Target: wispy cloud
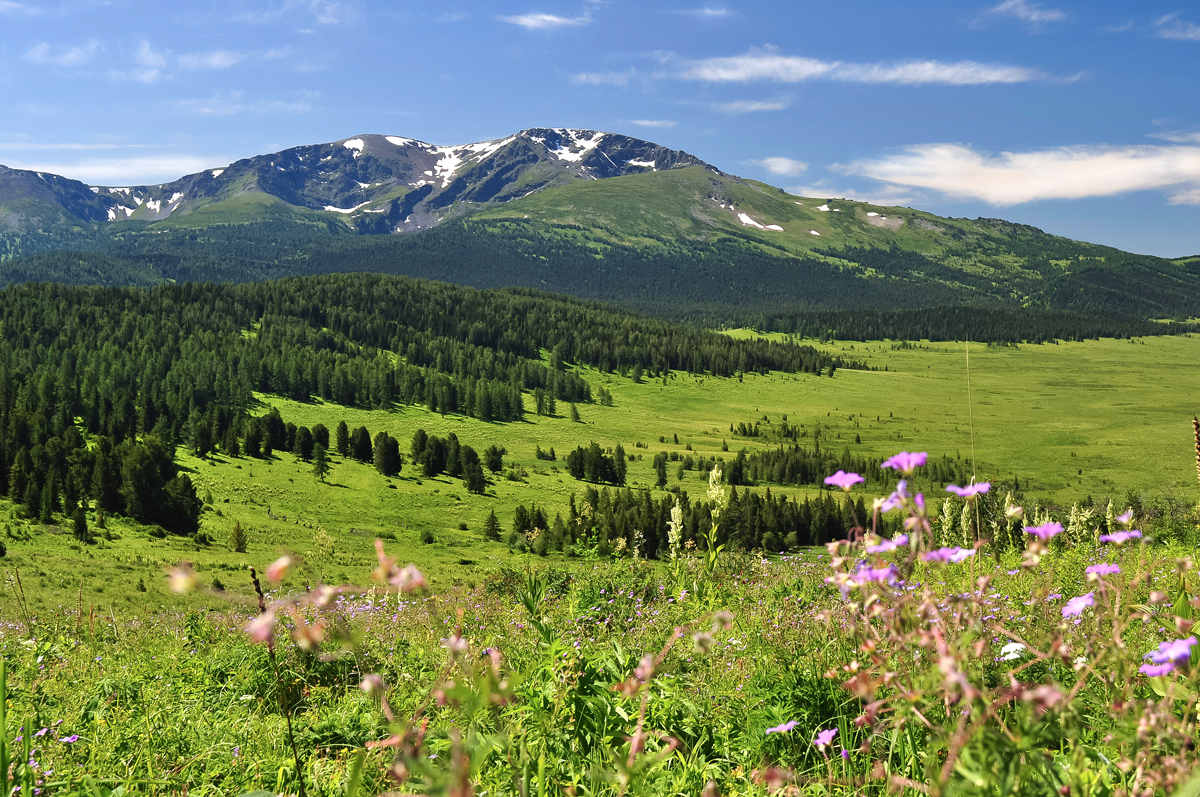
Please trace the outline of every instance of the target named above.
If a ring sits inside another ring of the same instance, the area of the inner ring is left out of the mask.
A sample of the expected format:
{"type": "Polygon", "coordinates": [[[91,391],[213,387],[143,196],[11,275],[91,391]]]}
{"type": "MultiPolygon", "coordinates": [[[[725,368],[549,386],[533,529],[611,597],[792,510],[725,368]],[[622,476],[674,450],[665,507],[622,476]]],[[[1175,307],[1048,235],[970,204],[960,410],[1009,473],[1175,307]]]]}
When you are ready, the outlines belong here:
{"type": "Polygon", "coordinates": [[[1200,144],[1200,131],[1173,131],[1164,133],[1150,134],[1150,137],[1168,141],[1174,143],[1189,143],[1200,144]]]}
{"type": "Polygon", "coordinates": [[[973,61],[943,62],[932,60],[891,63],[858,63],[822,60],[780,54],[775,46],[753,48],[741,56],[719,57],[690,61],[678,74],[679,78],[712,82],[746,82],[763,81],[794,83],[817,79],[864,83],[971,85],[1027,82],[1045,77],[1039,71],[1017,66],[978,63],[973,61]]]}
{"type": "Polygon", "coordinates": [[[747,161],[747,163],[765,168],[772,174],[784,176],[798,176],[808,169],[809,163],[784,157],[769,157],[761,159],[747,161]]]}
{"type": "Polygon", "coordinates": [[[668,13],[691,16],[704,19],[718,19],[733,16],[733,11],[723,7],[701,7],[703,8],[685,9],[681,9],[670,11],[668,13]]]}
{"type": "Polygon", "coordinates": [[[844,173],[861,175],[895,186],[932,189],[954,197],[976,199],[1002,206],[1041,200],[1111,196],[1135,191],[1164,190],[1173,204],[1200,204],[1200,146],[1107,146],[1065,147],[1029,152],[1003,152],[995,156],[961,144],[926,144],[906,148],[902,153],[879,159],[857,161],[838,168],[844,173]]]}
{"type": "Polygon", "coordinates": [[[293,98],[285,100],[277,99],[247,99],[242,91],[235,91],[225,94],[218,94],[206,99],[182,99],[177,101],[177,105],[180,110],[202,116],[221,117],[239,115],[259,116],[269,114],[303,114],[311,110],[312,106],[311,102],[320,96],[315,92],[302,92],[293,98]]]}
{"type": "Polygon", "coordinates": [[[521,26],[529,30],[547,30],[584,25],[593,21],[587,16],[571,18],[542,13],[528,13],[523,15],[507,16],[497,16],[498,20],[504,22],[521,26]]]}
{"type": "Polygon", "coordinates": [[[634,69],[623,72],[597,72],[572,75],[571,82],[577,85],[603,85],[626,86],[636,74],[634,69]]]}
{"type": "Polygon", "coordinates": [[[246,54],[223,50],[219,50],[206,53],[196,53],[181,55],[178,60],[179,66],[188,70],[213,69],[224,69],[234,66],[246,58],[246,54]]]}
{"type": "Polygon", "coordinates": [[[715,110],[733,114],[783,110],[788,107],[788,103],[783,101],[749,101],[744,100],[725,103],[717,103],[710,106],[715,110]]]}
{"type": "Polygon", "coordinates": [[[14,2],[14,0],[0,0],[0,14],[11,16],[36,16],[42,14],[42,9],[36,6],[33,6],[26,3],[14,2]]]}
{"type": "Polygon", "coordinates": [[[637,119],[633,120],[629,120],[629,124],[637,126],[652,128],[672,128],[676,126],[677,122],[672,120],[658,120],[637,119]]]}
{"type": "Polygon", "coordinates": [[[1026,0],[1006,0],[984,13],[994,16],[1005,16],[1014,18],[1026,24],[1035,26],[1051,22],[1061,21],[1067,17],[1066,13],[1058,9],[1046,8],[1026,0]]]}
{"type": "Polygon", "coordinates": [[[283,0],[279,2],[268,0],[264,7],[244,12],[234,17],[235,21],[252,24],[266,24],[274,22],[294,12],[307,12],[316,23],[324,25],[346,24],[354,21],[360,13],[361,3],[345,0],[283,0]]]}
{"type": "Polygon", "coordinates": [[[92,40],[83,45],[79,46],[52,47],[48,42],[42,42],[30,48],[23,56],[26,61],[40,65],[47,65],[65,68],[80,66],[90,61],[103,50],[103,45],[98,41],[92,40]]]}
{"type": "Polygon", "coordinates": [[[164,76],[170,54],[170,50],[155,51],[149,43],[143,40],[134,54],[133,59],[134,65],[126,68],[110,70],[108,74],[111,78],[119,80],[130,80],[146,83],[151,83],[155,82],[164,76]]]}
{"type": "Polygon", "coordinates": [[[1200,41],[1200,26],[1180,19],[1178,13],[1173,13],[1159,18],[1155,24],[1157,37],[1166,39],[1192,41],[1200,41]]]}
{"type": "Polygon", "coordinates": [[[124,158],[86,158],[75,161],[46,161],[36,160],[9,162],[12,168],[46,172],[61,175],[91,184],[110,185],[127,185],[154,184],[179,178],[184,175],[231,162],[229,158],[170,154],[159,154],[124,158]]]}
{"type": "Polygon", "coordinates": [[[794,195],[816,198],[842,198],[883,207],[902,206],[912,206],[917,204],[916,199],[909,191],[891,186],[884,186],[875,191],[863,192],[829,184],[825,179],[812,184],[795,186],[786,188],[788,192],[794,195]]]}

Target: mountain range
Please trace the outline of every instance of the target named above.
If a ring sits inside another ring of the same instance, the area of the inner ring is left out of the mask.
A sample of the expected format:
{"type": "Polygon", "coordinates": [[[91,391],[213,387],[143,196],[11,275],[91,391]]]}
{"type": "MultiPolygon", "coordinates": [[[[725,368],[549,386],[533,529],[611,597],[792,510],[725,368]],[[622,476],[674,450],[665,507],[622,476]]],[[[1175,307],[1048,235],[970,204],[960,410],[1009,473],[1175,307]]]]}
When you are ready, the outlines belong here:
{"type": "Polygon", "coordinates": [[[535,128],[490,141],[445,147],[398,136],[366,134],[247,158],[158,185],[91,186],[58,175],[0,167],[0,279],[139,285],[181,279],[249,280],[327,271],[374,270],[443,279],[486,287],[505,285],[542,288],[654,310],[654,305],[752,309],[776,314],[800,308],[896,308],[943,305],[1087,311],[1161,318],[1200,316],[1200,258],[1165,260],[1055,236],[1038,229],[997,219],[954,219],[903,207],[885,207],[839,198],[795,196],[771,185],[734,176],[688,153],[620,134],[567,128],[535,128]]]}

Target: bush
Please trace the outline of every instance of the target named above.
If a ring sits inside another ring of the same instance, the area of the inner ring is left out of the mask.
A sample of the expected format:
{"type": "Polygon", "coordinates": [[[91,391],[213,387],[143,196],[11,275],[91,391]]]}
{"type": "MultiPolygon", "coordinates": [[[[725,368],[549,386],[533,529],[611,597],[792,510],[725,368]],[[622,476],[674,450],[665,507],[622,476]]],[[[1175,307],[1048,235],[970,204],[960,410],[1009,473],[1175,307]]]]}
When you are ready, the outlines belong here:
{"type": "Polygon", "coordinates": [[[435,542],[435,537],[431,529],[426,528],[421,531],[420,539],[423,544],[431,544],[435,542]]]}

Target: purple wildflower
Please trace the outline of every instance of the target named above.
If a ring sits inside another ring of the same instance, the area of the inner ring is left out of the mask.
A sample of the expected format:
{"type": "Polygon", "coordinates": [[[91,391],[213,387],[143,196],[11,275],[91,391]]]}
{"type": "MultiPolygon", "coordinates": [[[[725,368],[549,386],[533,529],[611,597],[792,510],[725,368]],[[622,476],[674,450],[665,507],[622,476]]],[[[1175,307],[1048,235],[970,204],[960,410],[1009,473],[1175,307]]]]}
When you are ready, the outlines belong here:
{"type": "Polygon", "coordinates": [[[1158,649],[1145,654],[1144,658],[1149,659],[1157,665],[1169,664],[1173,666],[1179,666],[1187,663],[1191,656],[1191,648],[1198,643],[1197,637],[1193,635],[1186,639],[1180,639],[1161,643],[1158,649]]]}
{"type": "Polygon", "coordinates": [[[1132,519],[1133,515],[1133,509],[1128,509],[1120,515],[1116,517],[1116,520],[1123,525],[1129,524],[1132,519]]]}
{"type": "Polygon", "coordinates": [[[1069,600],[1062,610],[1062,617],[1073,617],[1082,615],[1085,608],[1094,606],[1094,592],[1090,592],[1086,594],[1069,600]]]}
{"type": "Polygon", "coordinates": [[[885,460],[880,467],[887,469],[888,468],[899,471],[911,476],[916,467],[920,467],[926,465],[927,455],[925,452],[913,453],[903,451],[885,460]]]}
{"type": "Polygon", "coordinates": [[[1132,539],[1142,538],[1142,534],[1140,530],[1132,530],[1128,531],[1120,531],[1099,536],[1099,541],[1104,543],[1111,542],[1115,544],[1120,545],[1132,539]]]}
{"type": "Polygon", "coordinates": [[[80,737],[76,733],[66,737],[61,738],[59,741],[66,744],[72,744],[78,741],[80,737]]]}
{"type": "Polygon", "coordinates": [[[902,479],[897,484],[895,491],[886,499],[880,503],[880,510],[885,513],[903,505],[904,501],[908,496],[906,490],[906,481],[902,479]]]}
{"type": "Polygon", "coordinates": [[[886,568],[876,568],[860,567],[854,575],[859,584],[864,584],[869,582],[895,584],[899,574],[895,567],[889,564],[886,568]]]}
{"type": "Polygon", "coordinates": [[[824,483],[828,485],[836,486],[848,492],[854,485],[865,481],[863,477],[857,473],[845,472],[839,469],[836,473],[824,479],[824,483]]]}
{"type": "Polygon", "coordinates": [[[975,549],[966,549],[955,547],[943,547],[927,553],[922,556],[923,560],[927,562],[942,563],[948,562],[957,563],[964,561],[968,558],[975,555],[975,549]]]}
{"type": "Polygon", "coordinates": [[[1062,524],[1055,522],[1048,522],[1038,526],[1027,526],[1023,529],[1026,533],[1036,537],[1043,542],[1055,537],[1063,531],[1062,524]]]}
{"type": "Polygon", "coordinates": [[[832,728],[818,733],[813,743],[817,747],[822,749],[830,744],[838,732],[838,728],[832,728]]]}
{"type": "Polygon", "coordinates": [[[1121,572],[1119,565],[1112,563],[1102,563],[1086,567],[1086,573],[1091,575],[1100,576],[1117,574],[1121,572]]]}
{"type": "Polygon", "coordinates": [[[1139,672],[1149,677],[1154,677],[1163,676],[1175,670],[1175,663],[1166,663],[1160,665],[1144,664],[1139,667],[1139,672]]]}
{"type": "Polygon", "coordinates": [[[794,720],[791,720],[776,726],[766,729],[765,734],[775,733],[786,733],[795,728],[798,723],[794,720]]]}
{"type": "Polygon", "coordinates": [[[986,493],[990,490],[990,482],[982,482],[969,485],[966,487],[959,487],[953,484],[946,487],[946,491],[953,493],[963,498],[971,498],[979,494],[986,493]]]}
{"type": "Polygon", "coordinates": [[[865,549],[867,553],[882,553],[894,551],[899,547],[908,545],[909,540],[909,536],[902,534],[891,540],[885,540],[876,545],[869,546],[865,549]]]}

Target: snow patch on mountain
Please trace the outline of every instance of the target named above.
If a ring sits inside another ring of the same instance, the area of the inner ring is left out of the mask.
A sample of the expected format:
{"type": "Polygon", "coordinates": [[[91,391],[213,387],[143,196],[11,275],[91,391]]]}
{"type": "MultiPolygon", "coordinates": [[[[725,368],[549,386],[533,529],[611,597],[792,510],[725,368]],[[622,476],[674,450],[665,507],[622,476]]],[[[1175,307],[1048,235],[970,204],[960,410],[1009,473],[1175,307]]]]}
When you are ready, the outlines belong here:
{"type": "Polygon", "coordinates": [[[644,168],[648,168],[657,171],[656,166],[656,161],[649,161],[629,160],[625,162],[629,165],[644,168]]]}
{"type": "Polygon", "coordinates": [[[770,225],[766,225],[765,229],[775,231],[783,231],[783,227],[779,225],[772,224],[770,225]]]}
{"type": "Polygon", "coordinates": [[[355,138],[344,141],[343,146],[353,151],[353,157],[357,159],[362,153],[366,143],[360,138],[355,138]]]}
{"type": "Polygon", "coordinates": [[[157,214],[157,213],[161,212],[161,200],[146,200],[146,207],[150,210],[157,214]]]}
{"type": "Polygon", "coordinates": [[[323,206],[325,211],[346,214],[353,213],[369,203],[368,201],[351,208],[340,208],[330,205],[323,206]]]}
{"type": "Polygon", "coordinates": [[[763,225],[753,219],[745,213],[743,212],[738,214],[738,218],[744,226],[752,226],[761,229],[766,229],[763,225]]]}
{"type": "Polygon", "coordinates": [[[442,188],[447,187],[453,179],[455,171],[461,166],[463,161],[461,152],[455,147],[438,147],[433,151],[442,156],[435,165],[436,175],[442,179],[442,188]]]}
{"type": "Polygon", "coordinates": [[[809,230],[812,235],[818,236],[822,235],[817,231],[813,230],[809,230]]]}
{"type": "Polygon", "coordinates": [[[224,173],[225,169],[215,169],[210,171],[213,178],[218,178],[224,173]]]}
{"type": "Polygon", "coordinates": [[[561,142],[557,149],[548,151],[560,160],[571,162],[580,162],[586,154],[600,144],[606,134],[600,132],[571,129],[556,129],[560,134],[570,138],[572,144],[565,146],[561,142]],[[590,133],[590,137],[583,137],[590,133]]]}
{"type": "Polygon", "coordinates": [[[821,212],[828,212],[831,210],[827,203],[817,207],[816,209],[821,212]]]}

